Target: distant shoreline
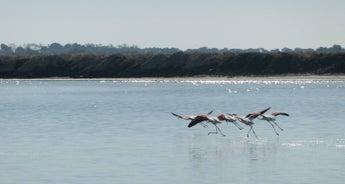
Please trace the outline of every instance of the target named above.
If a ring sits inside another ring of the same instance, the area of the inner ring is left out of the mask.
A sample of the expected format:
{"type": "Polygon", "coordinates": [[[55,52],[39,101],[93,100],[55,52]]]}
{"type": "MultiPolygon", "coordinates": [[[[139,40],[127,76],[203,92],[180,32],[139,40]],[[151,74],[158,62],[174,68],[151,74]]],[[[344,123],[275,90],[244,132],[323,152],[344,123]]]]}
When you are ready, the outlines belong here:
{"type": "Polygon", "coordinates": [[[258,81],[297,81],[295,80],[302,81],[306,80],[319,81],[345,81],[345,75],[282,75],[280,76],[237,76],[233,77],[221,76],[205,76],[183,77],[139,77],[127,78],[129,77],[123,78],[75,78],[63,77],[41,78],[1,78],[0,80],[17,80],[21,81],[28,80],[38,81],[42,80],[53,81],[62,81],[66,80],[77,81],[117,81],[253,81],[251,80],[258,81]]]}
{"type": "Polygon", "coordinates": [[[94,55],[51,55],[29,56],[0,56],[0,78],[30,78],[28,79],[58,78],[95,79],[101,78],[113,80],[114,79],[129,79],[145,77],[151,78],[167,79],[186,78],[200,78],[204,80],[208,78],[232,80],[241,79],[249,77],[267,78],[273,78],[277,79],[284,78],[326,78],[330,79],[338,75],[345,75],[345,53],[330,54],[304,53],[254,53],[232,54],[214,54],[186,53],[178,52],[180,53],[155,55],[112,55],[108,56],[94,55]],[[333,77],[318,77],[329,75],[333,77]],[[310,77],[310,75],[316,75],[317,77],[310,77]]]}

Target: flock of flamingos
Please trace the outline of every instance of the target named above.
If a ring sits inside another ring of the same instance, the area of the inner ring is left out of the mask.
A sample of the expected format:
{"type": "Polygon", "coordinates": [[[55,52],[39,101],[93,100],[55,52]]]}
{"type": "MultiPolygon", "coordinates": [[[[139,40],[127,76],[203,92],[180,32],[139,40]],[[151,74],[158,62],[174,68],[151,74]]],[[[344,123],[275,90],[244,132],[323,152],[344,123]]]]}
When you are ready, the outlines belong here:
{"type": "Polygon", "coordinates": [[[270,107],[263,110],[255,112],[250,113],[244,117],[240,116],[236,114],[220,114],[216,117],[212,117],[208,116],[214,111],[210,111],[210,112],[206,114],[196,115],[188,116],[190,115],[180,115],[173,113],[171,114],[179,118],[186,120],[190,120],[190,123],[188,125],[189,128],[195,126],[196,124],[200,124],[205,127],[207,127],[207,125],[203,123],[206,122],[213,124],[216,128],[216,132],[209,132],[208,135],[213,134],[218,134],[218,131],[221,135],[225,136],[217,125],[224,121],[232,123],[239,129],[242,130],[243,128],[236,122],[238,121],[250,127],[250,128],[247,134],[247,137],[249,137],[249,133],[252,132],[258,140],[258,137],[255,132],[253,128],[254,122],[252,121],[256,118],[267,121],[272,127],[276,134],[276,135],[280,136],[275,127],[276,126],[282,131],[284,130],[277,124],[276,120],[276,116],[281,115],[285,116],[289,116],[290,115],[284,112],[274,112],[268,115],[263,114],[271,108],[272,107],[270,107]]]}

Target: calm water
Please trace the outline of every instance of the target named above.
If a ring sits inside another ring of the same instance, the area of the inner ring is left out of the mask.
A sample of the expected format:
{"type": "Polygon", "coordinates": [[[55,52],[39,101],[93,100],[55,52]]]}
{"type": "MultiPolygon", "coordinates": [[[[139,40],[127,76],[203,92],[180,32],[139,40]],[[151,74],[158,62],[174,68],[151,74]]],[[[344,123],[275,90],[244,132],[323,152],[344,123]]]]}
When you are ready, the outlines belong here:
{"type": "Polygon", "coordinates": [[[345,179],[345,81],[221,81],[210,81],[206,82],[194,81],[166,82],[140,81],[13,81],[1,80],[0,85],[0,183],[8,184],[85,183],[105,184],[112,183],[186,183],[190,184],[217,183],[310,183],[316,184],[333,183],[343,183],[345,179]],[[285,130],[280,132],[280,137],[276,136],[268,123],[257,119],[254,128],[260,140],[256,140],[254,136],[246,137],[248,127],[241,131],[232,125],[220,124],[221,128],[226,137],[219,135],[206,135],[215,128],[210,124],[207,129],[199,125],[187,129],[188,122],[172,116],[170,112],[181,114],[193,114],[204,113],[214,110],[213,116],[225,112],[243,115],[272,106],[271,111],[282,111],[290,113],[290,117],[278,117],[278,122],[285,130]]]}

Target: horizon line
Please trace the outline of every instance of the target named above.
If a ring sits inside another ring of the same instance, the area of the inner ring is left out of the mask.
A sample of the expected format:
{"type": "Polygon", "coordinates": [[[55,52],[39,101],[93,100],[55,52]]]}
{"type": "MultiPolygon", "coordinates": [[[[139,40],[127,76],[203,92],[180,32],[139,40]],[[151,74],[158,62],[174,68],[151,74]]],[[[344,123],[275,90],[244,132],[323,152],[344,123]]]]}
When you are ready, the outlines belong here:
{"type": "MultiPolygon", "coordinates": [[[[8,43],[0,43],[1,45],[4,44],[9,47],[13,48],[17,48],[22,47],[27,48],[31,46],[48,47],[54,44],[58,44],[64,47],[64,46],[78,44],[76,45],[85,46],[105,47],[114,48],[131,48],[146,49],[155,48],[162,49],[166,48],[173,49],[177,49],[183,51],[201,49],[203,48],[208,49],[215,49],[220,50],[227,49],[231,50],[232,49],[237,50],[260,49],[267,50],[271,50],[296,49],[311,49],[315,50],[321,48],[326,48],[339,47],[343,49],[344,49],[341,44],[331,44],[331,46],[319,46],[314,48],[310,47],[287,47],[289,46],[281,47],[270,48],[260,47],[249,47],[245,48],[233,47],[212,47],[204,46],[192,48],[183,49],[178,47],[157,47],[153,46],[149,47],[143,47],[139,46],[136,44],[128,44],[124,43],[116,45],[112,44],[87,43],[83,44],[75,42],[73,43],[65,43],[65,44],[57,42],[53,42],[49,44],[35,43],[26,43],[22,44],[8,43]]],[[[1,46],[0,49],[1,51],[1,46]]]]}

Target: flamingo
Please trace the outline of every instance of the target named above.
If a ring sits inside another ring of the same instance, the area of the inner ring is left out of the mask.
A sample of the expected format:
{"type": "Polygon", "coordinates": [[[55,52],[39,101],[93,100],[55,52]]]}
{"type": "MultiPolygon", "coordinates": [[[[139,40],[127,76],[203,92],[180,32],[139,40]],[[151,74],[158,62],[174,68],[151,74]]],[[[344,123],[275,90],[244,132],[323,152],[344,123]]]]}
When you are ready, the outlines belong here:
{"type": "MultiPolygon", "coordinates": [[[[207,113],[208,114],[200,115],[179,115],[174,113],[170,113],[173,115],[181,119],[188,120],[192,120],[192,121],[196,119],[197,118],[202,118],[197,116],[207,116],[211,114],[212,114],[213,110],[207,113]]],[[[197,122],[200,123],[204,128],[208,126],[202,122],[197,122]]],[[[193,124],[192,126],[194,126],[193,124]]]]}
{"type": "Polygon", "coordinates": [[[258,139],[258,138],[253,128],[254,123],[253,120],[254,119],[260,115],[264,114],[267,111],[272,107],[268,107],[270,108],[267,108],[261,111],[249,113],[247,116],[243,117],[239,116],[236,114],[232,114],[232,116],[236,117],[240,122],[248,126],[250,126],[250,128],[247,134],[247,137],[249,137],[249,134],[251,130],[257,139],[258,139]]]}
{"type": "Polygon", "coordinates": [[[216,131],[214,132],[209,132],[208,135],[213,134],[217,134],[218,132],[219,131],[221,135],[225,136],[217,125],[218,124],[222,123],[221,122],[217,117],[208,117],[213,111],[208,112],[210,113],[200,115],[192,116],[184,116],[178,115],[174,113],[171,113],[175,116],[179,118],[187,120],[191,120],[192,121],[188,124],[188,128],[190,128],[196,125],[197,124],[201,124],[205,127],[208,125],[203,124],[203,122],[207,122],[211,123],[216,127],[216,131]]]}
{"type": "Polygon", "coordinates": [[[234,116],[230,114],[227,115],[221,114],[217,116],[218,119],[222,121],[226,121],[227,123],[230,122],[234,124],[238,129],[242,130],[244,128],[240,126],[237,122],[237,118],[234,116]]]}
{"type": "Polygon", "coordinates": [[[213,134],[218,134],[218,130],[219,131],[221,135],[225,136],[217,125],[218,124],[222,123],[221,122],[217,117],[209,117],[206,115],[199,115],[197,116],[190,122],[188,126],[189,128],[199,123],[201,123],[205,121],[206,121],[213,124],[216,127],[216,131],[214,132],[209,132],[208,135],[213,134]]]}
{"type": "Polygon", "coordinates": [[[285,116],[289,116],[290,115],[284,112],[274,112],[268,115],[261,114],[260,117],[262,117],[258,119],[262,120],[266,120],[269,124],[270,122],[270,124],[274,130],[276,134],[277,135],[279,136],[278,132],[276,130],[274,124],[281,130],[282,131],[284,130],[277,124],[276,120],[276,116],[281,115],[285,116]],[[271,123],[275,123],[273,124],[271,123]]]}

